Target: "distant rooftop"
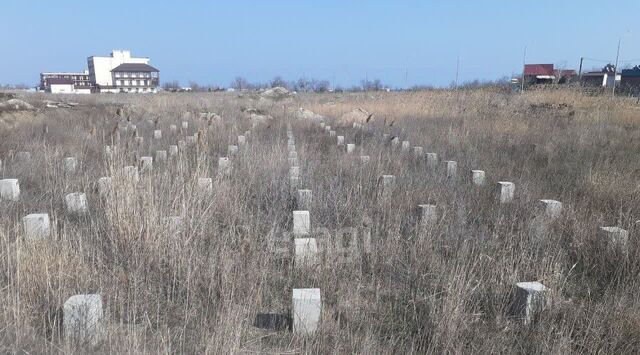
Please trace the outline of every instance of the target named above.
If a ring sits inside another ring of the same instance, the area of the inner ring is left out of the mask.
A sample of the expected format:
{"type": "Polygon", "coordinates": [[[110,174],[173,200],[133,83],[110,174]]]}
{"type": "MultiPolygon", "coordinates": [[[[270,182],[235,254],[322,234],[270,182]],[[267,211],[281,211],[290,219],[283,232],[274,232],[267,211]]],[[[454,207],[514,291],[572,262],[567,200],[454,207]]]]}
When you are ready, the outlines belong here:
{"type": "Polygon", "coordinates": [[[531,76],[544,75],[551,76],[555,75],[554,66],[553,64],[526,64],[524,68],[524,75],[531,76]]]}
{"type": "Polygon", "coordinates": [[[147,64],[135,63],[124,63],[111,70],[113,72],[159,72],[159,70],[147,64]]]}

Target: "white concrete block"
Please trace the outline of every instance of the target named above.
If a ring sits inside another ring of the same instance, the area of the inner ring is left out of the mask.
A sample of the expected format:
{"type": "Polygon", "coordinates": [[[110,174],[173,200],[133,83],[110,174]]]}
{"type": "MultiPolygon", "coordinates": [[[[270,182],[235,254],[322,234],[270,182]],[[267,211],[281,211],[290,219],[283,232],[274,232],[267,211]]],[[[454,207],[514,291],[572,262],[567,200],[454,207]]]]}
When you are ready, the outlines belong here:
{"type": "Polygon", "coordinates": [[[36,240],[45,239],[50,236],[50,222],[48,214],[30,214],[22,218],[23,226],[26,240],[36,240]]]}
{"type": "Polygon", "coordinates": [[[351,154],[355,152],[355,148],[356,148],[355,144],[347,144],[346,147],[346,152],[349,154],[351,154]]]}
{"type": "Polygon", "coordinates": [[[337,136],[337,145],[343,145],[344,143],[344,136],[337,136]]]}
{"type": "Polygon", "coordinates": [[[500,181],[502,182],[498,182],[498,190],[497,195],[498,193],[498,199],[500,203],[509,203],[513,201],[514,197],[515,187],[514,183],[510,182],[500,181]]]}
{"type": "Polygon", "coordinates": [[[457,162],[455,161],[444,161],[443,163],[445,167],[445,174],[447,178],[451,179],[455,179],[457,175],[457,162]]]}
{"type": "Polygon", "coordinates": [[[382,197],[384,198],[390,198],[395,188],[395,176],[393,175],[382,175],[381,179],[382,183],[382,197]]]}
{"type": "Polygon", "coordinates": [[[426,157],[427,167],[432,170],[435,170],[438,165],[438,157],[437,153],[426,153],[426,157]]]}
{"type": "Polygon", "coordinates": [[[199,194],[211,194],[213,191],[213,182],[211,178],[198,178],[196,187],[199,194]]]}
{"type": "Polygon", "coordinates": [[[322,306],[320,289],[316,288],[309,289],[292,289],[292,296],[293,332],[298,335],[307,336],[311,335],[318,329],[321,318],[321,314],[322,306]]]}
{"type": "Polygon", "coordinates": [[[104,335],[103,312],[103,308],[102,297],[97,294],[86,294],[82,295],[76,295],[69,298],[63,305],[63,325],[64,335],[67,340],[76,343],[85,343],[94,345],[98,343],[104,335]]]}
{"type": "Polygon", "coordinates": [[[140,158],[140,171],[143,173],[152,171],[153,167],[153,158],[149,156],[144,156],[140,158]]]}
{"type": "Polygon", "coordinates": [[[331,137],[335,137],[336,135],[336,131],[331,130],[330,132],[329,130],[329,136],[331,137]]]}
{"type": "Polygon", "coordinates": [[[176,145],[170,145],[169,148],[169,155],[172,156],[176,156],[178,153],[178,146],[176,145]]]}
{"type": "Polygon", "coordinates": [[[240,147],[244,147],[246,144],[246,137],[243,135],[239,135],[238,138],[238,146],[240,147]]]}
{"type": "Polygon", "coordinates": [[[160,130],[154,130],[153,134],[153,138],[157,140],[162,139],[162,131],[160,130]]]}
{"type": "Polygon", "coordinates": [[[19,180],[17,179],[2,179],[0,182],[0,200],[19,201],[20,197],[20,193],[19,180]]]}
{"type": "Polygon", "coordinates": [[[65,203],[67,211],[72,214],[83,214],[88,212],[88,204],[85,193],[75,192],[77,193],[70,193],[65,196],[65,203]]]}
{"type": "Polygon", "coordinates": [[[410,142],[405,140],[405,141],[402,142],[402,151],[408,151],[410,148],[410,142]]]}
{"type": "Polygon", "coordinates": [[[424,154],[424,152],[423,147],[417,146],[416,145],[413,149],[413,153],[416,158],[419,158],[423,156],[424,154]]]}
{"type": "Polygon", "coordinates": [[[176,134],[177,132],[177,126],[173,124],[169,126],[170,133],[172,134],[176,134]]]}
{"type": "Polygon", "coordinates": [[[329,125],[327,125],[323,128],[325,128],[325,131],[330,132],[331,130],[331,126],[329,125]]]}
{"type": "Polygon", "coordinates": [[[76,172],[77,167],[78,163],[76,158],[74,157],[67,157],[63,159],[63,168],[65,172],[71,174],[76,172]]]}
{"type": "Polygon", "coordinates": [[[184,130],[188,129],[189,125],[190,124],[186,121],[182,121],[181,126],[183,130],[184,130]]]}
{"type": "Polygon", "coordinates": [[[318,261],[318,248],[317,243],[315,238],[294,238],[295,263],[294,264],[296,268],[307,267],[316,265],[318,261]]]}
{"type": "Polygon", "coordinates": [[[104,152],[105,158],[109,159],[113,159],[114,151],[114,150],[110,145],[109,147],[108,145],[104,147],[104,152]]]}
{"type": "Polygon", "coordinates": [[[393,137],[391,140],[391,145],[394,147],[398,146],[400,143],[400,141],[398,137],[393,137]]]}
{"type": "Polygon", "coordinates": [[[111,177],[102,177],[98,179],[98,192],[99,196],[104,197],[105,197],[109,196],[112,190],[113,186],[111,177]]]}
{"type": "Polygon", "coordinates": [[[309,235],[310,231],[310,215],[309,211],[293,211],[293,230],[294,236],[304,236],[309,235]]]}
{"type": "Polygon", "coordinates": [[[367,155],[362,155],[364,156],[360,156],[360,160],[362,164],[366,164],[369,163],[370,159],[371,158],[367,155]]]}
{"type": "Polygon", "coordinates": [[[516,284],[516,292],[514,296],[514,309],[516,316],[521,317],[526,325],[533,323],[545,307],[546,299],[545,295],[548,290],[544,285],[539,282],[520,282],[516,284]]]}
{"type": "Polygon", "coordinates": [[[178,149],[181,151],[185,151],[187,147],[187,143],[183,140],[179,140],[178,143],[178,149]]]}
{"type": "Polygon", "coordinates": [[[325,127],[325,122],[320,122],[320,127],[323,128],[325,127]]]}
{"type": "Polygon", "coordinates": [[[485,184],[485,171],[481,170],[472,170],[471,173],[471,179],[473,184],[477,186],[481,186],[485,184]]]}
{"type": "Polygon", "coordinates": [[[142,146],[144,142],[144,138],[142,136],[138,136],[134,138],[134,142],[139,146],[142,146]]]}
{"type": "Polygon", "coordinates": [[[232,168],[231,166],[231,162],[228,157],[219,157],[218,160],[218,172],[220,175],[229,176],[231,173],[232,168]]]}
{"type": "Polygon", "coordinates": [[[313,202],[313,197],[312,190],[306,189],[301,189],[297,191],[297,209],[300,210],[304,210],[308,211],[311,210],[312,200],[313,202]]]}
{"type": "Polygon", "coordinates": [[[163,150],[159,150],[155,152],[155,161],[159,163],[163,163],[167,161],[168,156],[167,155],[167,151],[163,150]]]}
{"type": "Polygon", "coordinates": [[[138,166],[125,166],[123,169],[123,173],[125,181],[129,183],[134,184],[138,182],[139,180],[138,166]]]}
{"type": "Polygon", "coordinates": [[[540,206],[539,208],[544,216],[549,219],[552,220],[557,218],[561,215],[563,206],[561,202],[555,200],[547,199],[540,199],[539,202],[540,206]]]}
{"type": "Polygon", "coordinates": [[[603,237],[607,245],[608,251],[614,251],[618,250],[624,253],[628,253],[628,243],[629,235],[628,231],[619,227],[610,226],[606,227],[601,227],[600,230],[603,237]]]}

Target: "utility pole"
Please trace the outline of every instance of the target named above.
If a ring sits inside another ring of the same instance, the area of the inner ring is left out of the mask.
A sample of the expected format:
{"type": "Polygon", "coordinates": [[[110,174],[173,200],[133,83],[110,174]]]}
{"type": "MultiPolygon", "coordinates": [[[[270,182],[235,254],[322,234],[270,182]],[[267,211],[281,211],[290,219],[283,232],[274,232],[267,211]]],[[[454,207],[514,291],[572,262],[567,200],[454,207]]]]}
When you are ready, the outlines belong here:
{"type": "Polygon", "coordinates": [[[524,47],[523,61],[523,65],[521,81],[521,92],[524,92],[524,86],[525,72],[526,62],[527,46],[524,47]]]}
{"type": "Polygon", "coordinates": [[[616,58],[614,70],[613,79],[612,97],[615,97],[616,85],[617,72],[619,59],[620,50],[621,42],[621,38],[620,36],[618,43],[616,58]]]}
{"type": "Polygon", "coordinates": [[[581,79],[583,64],[584,57],[581,57],[580,60],[579,71],[578,75],[579,79],[581,79]]]}

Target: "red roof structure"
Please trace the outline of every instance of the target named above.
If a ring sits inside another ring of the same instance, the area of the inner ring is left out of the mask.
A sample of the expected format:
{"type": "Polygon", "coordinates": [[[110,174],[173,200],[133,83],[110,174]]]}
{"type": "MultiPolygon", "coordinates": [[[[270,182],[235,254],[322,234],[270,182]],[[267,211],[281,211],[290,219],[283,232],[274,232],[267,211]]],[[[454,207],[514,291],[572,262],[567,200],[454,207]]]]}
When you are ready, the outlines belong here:
{"type": "Polygon", "coordinates": [[[554,64],[525,64],[524,71],[524,76],[555,76],[554,64]]]}

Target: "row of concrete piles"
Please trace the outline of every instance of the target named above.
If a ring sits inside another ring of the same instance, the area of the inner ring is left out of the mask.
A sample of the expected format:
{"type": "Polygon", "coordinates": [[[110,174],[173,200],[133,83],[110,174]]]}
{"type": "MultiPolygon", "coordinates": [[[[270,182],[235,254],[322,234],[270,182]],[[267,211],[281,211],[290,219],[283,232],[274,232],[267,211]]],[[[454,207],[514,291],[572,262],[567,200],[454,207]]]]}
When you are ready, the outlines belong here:
{"type": "MultiPolygon", "coordinates": [[[[548,301],[547,296],[550,290],[539,281],[516,282],[513,302],[515,315],[522,319],[525,324],[531,324],[543,310],[548,301]]],[[[410,142],[406,140],[401,142],[398,137],[389,138],[389,134],[383,133],[383,141],[390,141],[392,150],[400,146],[402,153],[411,152],[416,159],[424,159],[428,169],[435,171],[439,165],[442,166],[442,174],[447,180],[456,181],[458,173],[458,165],[456,161],[450,160],[439,161],[438,154],[434,152],[426,152],[422,146],[414,146],[412,151],[410,142]]],[[[563,206],[561,202],[550,199],[540,199],[536,208],[538,215],[542,217],[539,221],[540,228],[545,228],[552,221],[558,218],[562,214],[563,206]]],[[[620,227],[601,227],[600,232],[607,242],[608,247],[617,250],[627,250],[628,232],[620,227]]],[[[515,195],[515,183],[507,181],[497,181],[495,191],[496,201],[500,204],[508,204],[514,201],[515,195]]],[[[438,218],[436,205],[428,204],[422,204],[418,206],[419,216],[419,223],[422,228],[434,225],[438,218]]],[[[327,132],[331,138],[335,137],[337,146],[345,146],[345,154],[354,154],[356,148],[354,143],[345,143],[345,136],[337,134],[336,130],[324,122],[320,122],[319,126],[327,132]]],[[[381,175],[380,180],[380,193],[383,198],[391,196],[396,182],[395,175],[381,175]]],[[[472,169],[469,175],[470,183],[476,186],[483,186],[487,183],[486,174],[483,170],[472,169]]],[[[360,155],[360,163],[369,163],[370,157],[366,155],[360,155]]],[[[354,123],[353,128],[362,129],[365,125],[358,123],[354,123]]]]}
{"type": "MultiPolygon", "coordinates": [[[[301,181],[299,159],[296,149],[294,136],[290,124],[287,124],[287,146],[289,169],[289,188],[291,192],[296,194],[296,209],[293,213],[294,257],[294,266],[296,271],[318,263],[318,247],[316,239],[310,237],[311,228],[310,217],[310,209],[313,197],[311,189],[298,189],[301,181]]],[[[292,288],[292,329],[295,334],[306,336],[312,335],[318,329],[321,318],[322,303],[320,288],[292,288]]]]}
{"type": "MultiPolygon", "coordinates": [[[[63,335],[69,342],[95,345],[103,339],[104,333],[104,327],[103,300],[101,294],[80,294],[69,297],[62,306],[63,316],[63,335]]],[[[24,234],[24,240],[28,242],[45,241],[52,236],[51,223],[48,213],[32,213],[22,218],[24,234]]],[[[142,156],[139,161],[139,166],[125,166],[122,171],[124,179],[127,183],[134,184],[138,182],[140,173],[146,173],[153,169],[154,158],[150,156],[142,156]]],[[[86,194],[81,192],[66,194],[64,200],[67,213],[74,215],[85,215],[89,210],[86,194]]],[[[0,200],[10,202],[16,202],[21,200],[19,179],[0,179],[0,200]]],[[[184,150],[187,145],[184,141],[178,141],[178,145],[170,145],[168,151],[162,150],[155,151],[155,160],[162,162],[178,154],[180,147],[184,150]]],[[[100,177],[97,182],[98,194],[103,198],[107,198],[113,189],[113,177],[100,177]]],[[[235,156],[239,149],[247,147],[247,138],[252,134],[250,130],[237,137],[237,145],[228,145],[228,156],[235,156]]],[[[62,167],[65,174],[75,174],[78,170],[79,166],[77,157],[65,157],[62,162],[62,167]]],[[[232,167],[228,157],[220,157],[218,161],[218,173],[222,176],[230,176],[232,167]]],[[[212,183],[211,178],[198,178],[196,185],[199,193],[208,194],[212,192],[212,183]]],[[[172,231],[178,230],[182,224],[182,218],[174,216],[165,219],[172,231]]],[[[17,162],[27,163],[31,160],[31,152],[18,152],[15,156],[17,162]]],[[[105,158],[109,160],[113,159],[117,146],[106,146],[104,150],[105,158]]],[[[153,130],[153,139],[162,139],[162,130],[153,130]]],[[[184,120],[181,124],[183,131],[187,130],[190,124],[184,120]]],[[[195,143],[198,132],[193,136],[188,136],[186,140],[195,143]]],[[[177,125],[170,125],[171,134],[177,134],[177,125]]],[[[138,144],[144,140],[136,135],[135,139],[138,144]]],[[[135,125],[130,125],[129,129],[137,130],[135,125]]],[[[0,170],[4,166],[0,160],[0,170]]]]}

